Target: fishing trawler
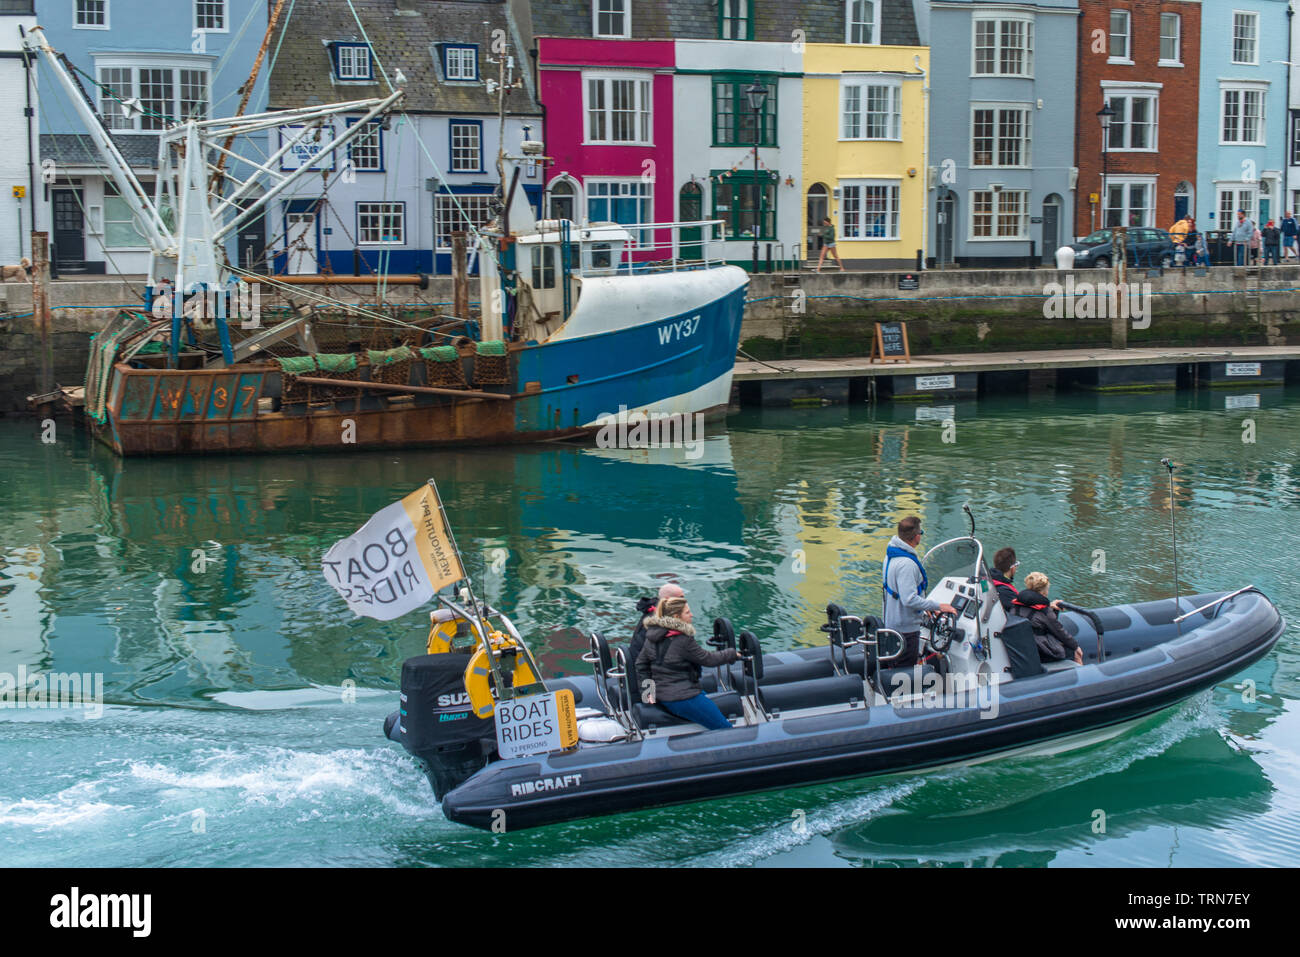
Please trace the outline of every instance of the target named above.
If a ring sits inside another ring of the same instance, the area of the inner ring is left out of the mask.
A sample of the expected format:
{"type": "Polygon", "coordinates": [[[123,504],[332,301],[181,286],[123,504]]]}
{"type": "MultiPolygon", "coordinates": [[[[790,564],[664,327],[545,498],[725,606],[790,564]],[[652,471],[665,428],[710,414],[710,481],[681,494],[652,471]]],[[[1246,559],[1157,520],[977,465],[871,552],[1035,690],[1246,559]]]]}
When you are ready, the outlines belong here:
{"type": "MultiPolygon", "coordinates": [[[[542,142],[524,139],[517,156],[499,152],[496,219],[468,235],[479,264],[479,313],[469,314],[467,290],[456,290],[461,314],[423,323],[392,322],[383,335],[336,355],[320,351],[312,328],[322,314],[322,297],[296,299],[293,287],[280,283],[288,317],[261,329],[260,316],[236,316],[254,284],[272,282],[226,262],[222,241],[266,210],[310,165],[277,172],[278,159],[297,147],[329,153],[345,146],[375,121],[400,108],[401,87],[384,97],[223,119],[182,121],[161,133],[158,181],[150,197],[38,26],[24,36],[27,50],[45,58],[68,95],[153,253],[146,301],[139,310],[124,310],[94,338],[84,386],[32,398],[35,405],[55,401],[80,417],[96,437],[122,456],[173,453],[336,451],[395,447],[518,443],[581,437],[629,421],[726,412],[748,283],[746,272],[721,260],[721,222],[623,224],[538,220],[518,183],[522,166],[547,162],[542,142]],[[208,157],[226,155],[234,136],[279,129],[283,145],[244,182],[214,173],[208,157]],[[362,116],[337,135],[329,120],[344,114],[362,116]]],[[[334,302],[354,319],[389,320],[383,313],[334,302]]],[[[457,281],[470,281],[462,261],[457,281]]]]}

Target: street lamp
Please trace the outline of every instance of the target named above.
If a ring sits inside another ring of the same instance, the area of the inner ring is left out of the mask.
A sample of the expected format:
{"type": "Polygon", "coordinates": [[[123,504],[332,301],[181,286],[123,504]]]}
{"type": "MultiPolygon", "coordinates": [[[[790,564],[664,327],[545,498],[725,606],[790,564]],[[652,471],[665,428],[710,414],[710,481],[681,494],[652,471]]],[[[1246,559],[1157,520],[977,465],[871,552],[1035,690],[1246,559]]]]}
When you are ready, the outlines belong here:
{"type": "Polygon", "coordinates": [[[1103,168],[1101,182],[1101,228],[1107,228],[1106,206],[1107,202],[1106,187],[1109,130],[1112,119],[1117,113],[1106,100],[1102,109],[1096,115],[1100,121],[1102,132],[1102,154],[1103,168]]]}
{"type": "Polygon", "coordinates": [[[754,192],[754,211],[752,265],[752,273],[757,274],[759,257],[759,226],[762,216],[762,194],[759,179],[759,148],[762,138],[762,115],[768,92],[767,87],[757,81],[745,91],[751,108],[754,113],[754,177],[753,182],[754,192]]]}

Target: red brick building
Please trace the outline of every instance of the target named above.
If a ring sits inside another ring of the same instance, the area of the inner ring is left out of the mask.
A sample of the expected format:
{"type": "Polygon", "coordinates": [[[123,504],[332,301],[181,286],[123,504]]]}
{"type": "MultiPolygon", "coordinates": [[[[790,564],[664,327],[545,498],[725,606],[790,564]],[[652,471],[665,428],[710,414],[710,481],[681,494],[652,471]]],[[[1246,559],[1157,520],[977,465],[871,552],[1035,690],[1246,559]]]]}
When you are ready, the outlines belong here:
{"type": "Polygon", "coordinates": [[[1076,163],[1078,172],[1075,233],[1080,237],[1106,225],[1151,226],[1166,229],[1185,213],[1194,215],[1198,139],[1197,135],[1201,13],[1200,0],[1079,0],[1080,13],[1077,97],[1076,163]],[[1106,139],[1104,189],[1102,121],[1097,114],[1107,102],[1115,112],[1106,139]]]}

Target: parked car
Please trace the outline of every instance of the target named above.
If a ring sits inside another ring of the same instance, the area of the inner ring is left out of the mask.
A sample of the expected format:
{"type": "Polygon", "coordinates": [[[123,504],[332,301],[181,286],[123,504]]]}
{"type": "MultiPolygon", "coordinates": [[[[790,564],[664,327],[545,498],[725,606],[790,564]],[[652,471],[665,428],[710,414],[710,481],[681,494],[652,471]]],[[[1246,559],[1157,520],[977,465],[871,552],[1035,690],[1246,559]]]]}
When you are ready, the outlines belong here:
{"type": "MultiPolygon", "coordinates": [[[[1165,230],[1143,227],[1129,227],[1127,236],[1129,265],[1171,267],[1174,262],[1175,249],[1170,234],[1165,230]]],[[[1112,229],[1101,229],[1071,245],[1075,252],[1074,268],[1086,268],[1090,267],[1109,268],[1112,263],[1112,229]]]]}

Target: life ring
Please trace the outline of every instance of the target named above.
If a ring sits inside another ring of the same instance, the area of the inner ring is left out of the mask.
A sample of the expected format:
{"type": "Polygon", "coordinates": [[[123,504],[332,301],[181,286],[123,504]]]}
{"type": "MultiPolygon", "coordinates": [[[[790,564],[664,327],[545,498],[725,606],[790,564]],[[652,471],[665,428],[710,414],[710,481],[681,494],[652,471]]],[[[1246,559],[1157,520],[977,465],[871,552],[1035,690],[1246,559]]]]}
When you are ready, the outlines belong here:
{"type": "MultiPolygon", "coordinates": [[[[495,702],[492,686],[491,667],[485,650],[480,643],[472,655],[464,673],[464,685],[469,695],[471,711],[481,720],[494,714],[495,702]]],[[[499,653],[499,666],[505,675],[511,675],[511,687],[523,687],[541,682],[534,671],[527,650],[511,637],[495,630],[490,633],[491,646],[499,653]]]]}
{"type": "Polygon", "coordinates": [[[436,611],[431,617],[431,628],[427,640],[426,653],[430,655],[445,654],[455,650],[456,640],[475,635],[473,625],[465,619],[458,616],[452,617],[437,617],[436,611]]]}

